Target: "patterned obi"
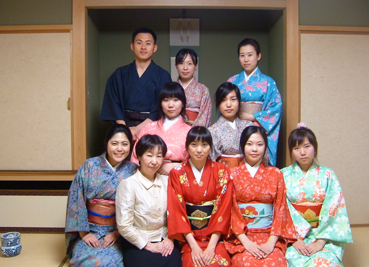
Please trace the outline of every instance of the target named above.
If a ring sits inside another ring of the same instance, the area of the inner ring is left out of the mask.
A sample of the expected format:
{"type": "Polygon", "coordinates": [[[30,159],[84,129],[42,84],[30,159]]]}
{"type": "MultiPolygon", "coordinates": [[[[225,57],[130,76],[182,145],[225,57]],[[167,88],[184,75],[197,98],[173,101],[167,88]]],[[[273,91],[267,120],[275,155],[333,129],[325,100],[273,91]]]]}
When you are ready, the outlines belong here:
{"type": "Polygon", "coordinates": [[[87,205],[88,217],[88,221],[95,224],[104,225],[114,225],[116,224],[115,211],[115,201],[111,200],[97,199],[88,199],[86,205],[87,205]]]}
{"type": "Polygon", "coordinates": [[[314,228],[318,227],[319,223],[319,219],[320,211],[322,207],[322,203],[302,202],[304,203],[297,203],[299,204],[292,203],[293,206],[306,221],[314,228]]]}
{"type": "Polygon", "coordinates": [[[238,205],[242,215],[243,215],[248,223],[247,226],[249,228],[265,228],[271,226],[273,221],[273,205],[269,203],[239,203],[238,205]]]}
{"type": "Polygon", "coordinates": [[[186,208],[188,219],[190,220],[191,224],[191,230],[200,230],[208,226],[208,223],[212,213],[214,207],[215,201],[214,199],[214,201],[210,201],[206,202],[201,205],[197,205],[190,203],[186,203],[186,208]]]}
{"type": "Polygon", "coordinates": [[[245,102],[245,101],[241,103],[241,107],[240,107],[243,112],[251,114],[258,112],[260,112],[262,110],[263,102],[257,101],[245,102]]]}
{"type": "Polygon", "coordinates": [[[188,118],[187,122],[191,124],[192,125],[194,123],[198,116],[200,110],[198,109],[186,109],[186,114],[188,118]]]}
{"type": "Polygon", "coordinates": [[[243,159],[244,159],[243,155],[239,154],[237,155],[222,155],[218,158],[218,162],[219,162],[225,165],[229,168],[231,168],[239,166],[243,159]]]}

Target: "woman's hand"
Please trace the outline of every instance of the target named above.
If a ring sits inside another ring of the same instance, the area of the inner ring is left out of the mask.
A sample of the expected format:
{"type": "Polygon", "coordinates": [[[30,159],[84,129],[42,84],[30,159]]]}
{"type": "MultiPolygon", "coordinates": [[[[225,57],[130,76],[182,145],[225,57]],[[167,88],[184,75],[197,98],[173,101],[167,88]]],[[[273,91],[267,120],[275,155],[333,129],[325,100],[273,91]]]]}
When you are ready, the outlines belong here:
{"type": "Polygon", "coordinates": [[[148,242],[144,248],[145,249],[153,253],[161,253],[161,252],[163,248],[163,244],[162,242],[154,243],[148,242]]]}
{"type": "Polygon", "coordinates": [[[104,240],[101,246],[104,248],[110,246],[114,245],[116,243],[120,236],[119,232],[116,230],[111,233],[107,234],[104,238],[104,240]]]}
{"type": "Polygon", "coordinates": [[[79,232],[79,234],[82,239],[88,246],[93,247],[95,248],[100,247],[100,243],[96,236],[88,232],[79,232]]]}
{"type": "Polygon", "coordinates": [[[192,248],[191,257],[194,264],[198,266],[205,266],[206,264],[204,260],[204,252],[198,245],[192,248]]]}
{"type": "Polygon", "coordinates": [[[210,265],[215,255],[215,250],[211,248],[209,248],[209,245],[205,250],[203,254],[203,261],[205,264],[206,265],[210,265]]]}
{"type": "Polygon", "coordinates": [[[159,174],[165,175],[169,175],[169,172],[175,167],[181,164],[179,163],[166,163],[164,162],[161,167],[158,171],[159,174]]]}
{"type": "Polygon", "coordinates": [[[324,246],[326,242],[326,240],[324,240],[320,239],[315,242],[308,245],[307,244],[307,249],[309,253],[309,257],[310,256],[314,254],[323,249],[324,246]]]}
{"type": "Polygon", "coordinates": [[[161,242],[163,244],[161,254],[166,257],[171,254],[174,248],[174,245],[173,240],[166,238],[161,242]]]}
{"type": "Polygon", "coordinates": [[[260,245],[260,247],[264,254],[263,258],[267,258],[269,255],[274,249],[275,245],[278,240],[279,237],[277,236],[271,235],[273,236],[270,236],[267,242],[263,244],[260,245]]]}
{"type": "Polygon", "coordinates": [[[294,243],[293,242],[293,246],[299,254],[301,254],[305,256],[310,256],[310,253],[308,249],[306,244],[305,244],[303,240],[299,240],[294,243]]]}

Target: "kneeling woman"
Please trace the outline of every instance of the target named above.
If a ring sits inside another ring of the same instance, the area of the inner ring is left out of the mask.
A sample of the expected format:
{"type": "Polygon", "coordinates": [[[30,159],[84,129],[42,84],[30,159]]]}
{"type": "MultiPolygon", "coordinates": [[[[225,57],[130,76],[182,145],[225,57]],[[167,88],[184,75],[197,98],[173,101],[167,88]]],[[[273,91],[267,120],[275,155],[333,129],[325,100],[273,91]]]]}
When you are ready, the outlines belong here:
{"type": "Polygon", "coordinates": [[[352,236],[346,208],[345,200],[343,194],[340,184],[333,170],[327,167],[319,166],[316,161],[318,145],[317,140],[315,135],[304,123],[300,123],[297,129],[293,130],[290,135],[288,141],[290,155],[296,161],[290,166],[282,169],[287,189],[287,197],[289,201],[289,206],[291,214],[299,240],[287,249],[286,257],[290,266],[343,266],[342,259],[344,248],[346,243],[352,243],[352,236]]]}
{"type": "Polygon", "coordinates": [[[243,149],[244,157],[244,162],[238,167],[231,169],[234,185],[234,198],[232,210],[231,227],[233,235],[229,237],[225,243],[228,252],[232,254],[232,266],[238,267],[249,266],[287,266],[287,262],[284,255],[287,247],[287,243],[289,239],[295,239],[295,233],[292,220],[288,210],[286,199],[285,186],[282,173],[279,169],[266,165],[262,160],[265,154],[267,147],[267,135],[263,128],[256,126],[249,126],[242,132],[241,136],[240,145],[243,149]]]}
{"type": "Polygon", "coordinates": [[[124,261],[124,267],[169,266],[177,267],[181,265],[181,257],[179,249],[175,247],[173,241],[167,237],[167,193],[168,177],[157,173],[163,162],[167,149],[166,145],[162,139],[156,135],[145,135],[141,137],[136,146],[136,154],[140,163],[140,167],[134,175],[121,182],[118,188],[116,201],[117,227],[120,233],[127,241],[123,249],[124,261]]]}
{"type": "Polygon", "coordinates": [[[132,136],[129,128],[124,125],[117,124],[111,126],[107,132],[105,138],[105,153],[100,156],[91,158],[86,160],[79,169],[70,187],[68,199],[65,231],[66,233],[67,254],[70,259],[70,266],[119,266],[123,267],[122,238],[116,229],[115,210],[115,204],[116,190],[120,181],[129,177],[133,174],[137,166],[129,161],[132,144],[132,136]]]}
{"type": "Polygon", "coordinates": [[[168,236],[181,241],[187,241],[182,248],[183,266],[226,266],[230,264],[230,258],[221,240],[221,235],[228,233],[230,222],[230,212],[232,204],[232,193],[233,185],[228,168],[221,163],[213,162],[208,158],[209,153],[212,146],[212,140],[210,132],[204,127],[200,126],[195,126],[188,133],[186,140],[186,148],[191,158],[174,169],[169,173],[168,196],[168,236]]]}

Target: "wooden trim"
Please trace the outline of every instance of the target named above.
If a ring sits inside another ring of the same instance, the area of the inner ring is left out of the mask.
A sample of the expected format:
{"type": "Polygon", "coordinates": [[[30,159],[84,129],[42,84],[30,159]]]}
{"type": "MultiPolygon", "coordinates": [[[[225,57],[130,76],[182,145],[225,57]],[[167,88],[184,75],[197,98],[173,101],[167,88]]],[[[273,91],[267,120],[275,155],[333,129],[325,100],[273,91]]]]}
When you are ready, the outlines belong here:
{"type": "Polygon", "coordinates": [[[233,8],[262,9],[284,9],[286,6],[286,0],[219,0],[215,1],[197,0],[140,0],[142,1],[132,0],[85,0],[86,7],[95,9],[100,8],[136,8],[188,8],[192,9],[197,8],[205,8],[210,9],[225,8],[229,9],[233,8]]]}
{"type": "Polygon", "coordinates": [[[286,42],[285,48],[286,58],[285,62],[286,78],[286,86],[285,97],[283,105],[284,136],[283,137],[284,150],[285,166],[291,165],[291,160],[288,151],[288,138],[289,134],[296,126],[300,119],[300,59],[299,22],[299,4],[298,0],[287,0],[287,7],[285,11],[285,29],[286,34],[285,38],[286,42]]]}
{"type": "Polygon", "coordinates": [[[72,169],[77,170],[82,163],[86,160],[87,154],[87,122],[86,83],[87,85],[86,78],[86,37],[87,33],[86,28],[87,20],[86,22],[87,12],[84,0],[73,0],[73,20],[72,43],[72,78],[71,101],[72,136],[72,169]]]}
{"type": "Polygon", "coordinates": [[[369,34],[369,27],[354,27],[334,26],[316,26],[302,25],[304,26],[299,26],[299,29],[301,33],[313,33],[332,34],[369,34]]]}
{"type": "Polygon", "coordinates": [[[0,189],[0,196],[46,196],[68,196],[68,190],[26,190],[8,189],[0,189]]]}
{"type": "Polygon", "coordinates": [[[76,175],[76,171],[1,171],[0,174],[0,181],[72,181],[76,175]]]}
{"type": "Polygon", "coordinates": [[[37,227],[0,227],[0,231],[1,233],[10,232],[30,233],[47,233],[54,234],[58,233],[63,234],[65,233],[65,228],[55,228],[37,227]]]}
{"type": "Polygon", "coordinates": [[[0,33],[51,33],[70,32],[72,29],[72,25],[21,25],[19,26],[0,26],[0,33]]]}

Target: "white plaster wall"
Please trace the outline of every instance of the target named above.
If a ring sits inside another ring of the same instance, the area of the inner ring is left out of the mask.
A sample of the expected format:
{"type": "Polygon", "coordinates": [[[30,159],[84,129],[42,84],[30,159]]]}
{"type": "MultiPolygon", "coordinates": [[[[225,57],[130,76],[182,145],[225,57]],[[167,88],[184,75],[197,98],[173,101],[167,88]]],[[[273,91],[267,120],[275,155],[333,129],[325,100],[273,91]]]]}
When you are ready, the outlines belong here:
{"type": "Polygon", "coordinates": [[[71,115],[67,107],[67,101],[70,96],[71,80],[71,40],[70,33],[24,33],[20,34],[0,34],[0,137],[0,170],[71,170],[71,115]]]}
{"type": "Polygon", "coordinates": [[[350,220],[351,224],[369,224],[369,214],[366,210],[369,204],[369,180],[367,176],[369,137],[369,85],[368,81],[369,71],[369,35],[331,34],[301,34],[301,119],[315,132],[319,144],[318,159],[320,164],[332,168],[336,173],[339,179],[345,195],[350,220]]]}

